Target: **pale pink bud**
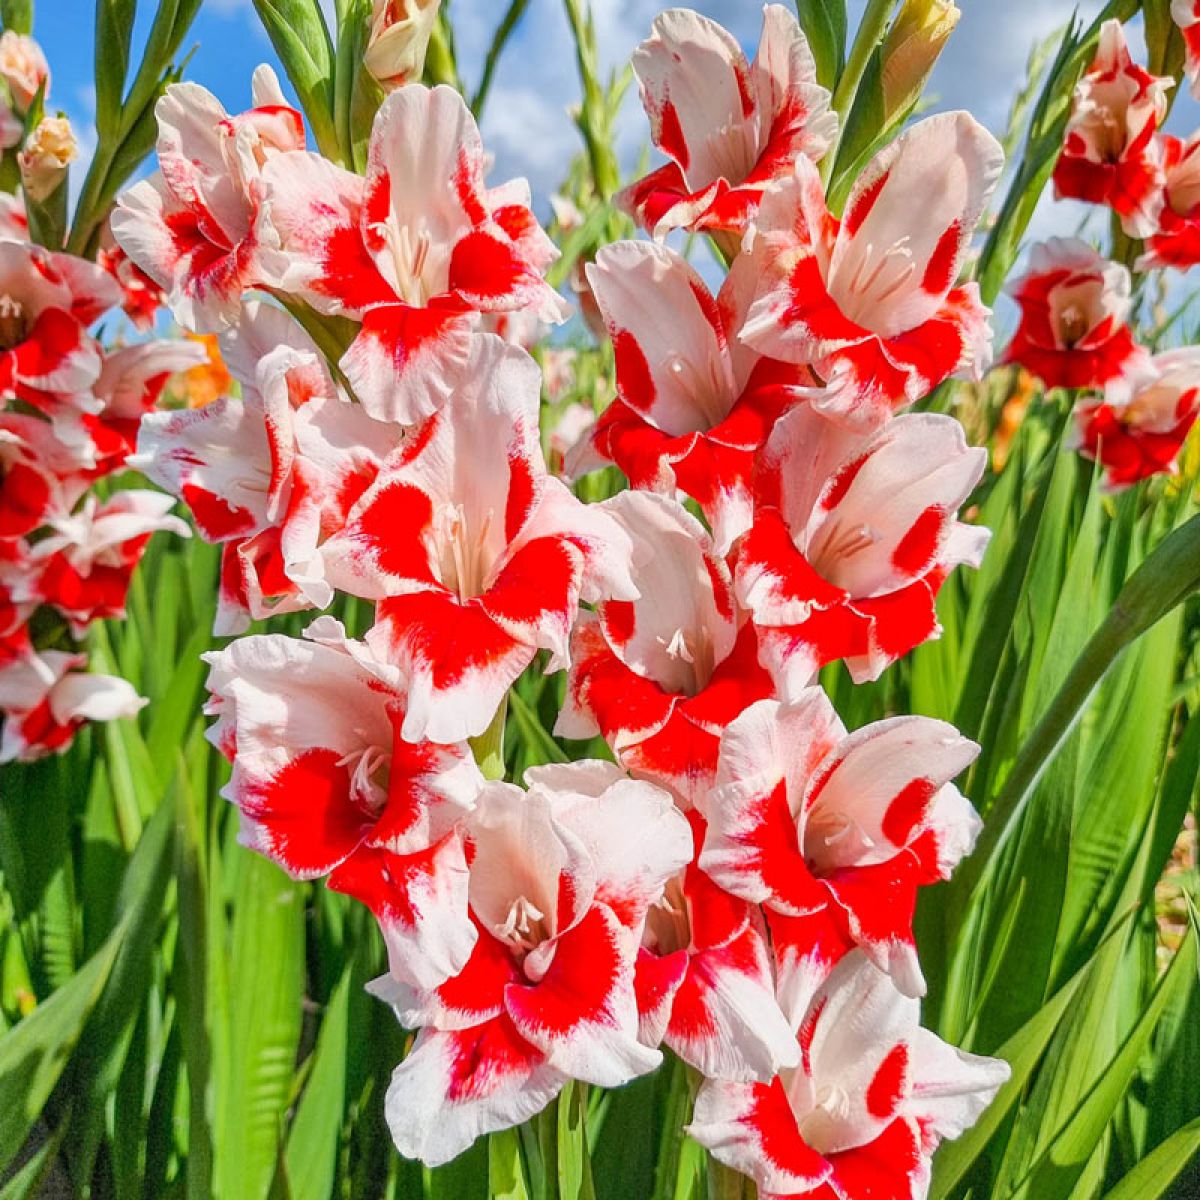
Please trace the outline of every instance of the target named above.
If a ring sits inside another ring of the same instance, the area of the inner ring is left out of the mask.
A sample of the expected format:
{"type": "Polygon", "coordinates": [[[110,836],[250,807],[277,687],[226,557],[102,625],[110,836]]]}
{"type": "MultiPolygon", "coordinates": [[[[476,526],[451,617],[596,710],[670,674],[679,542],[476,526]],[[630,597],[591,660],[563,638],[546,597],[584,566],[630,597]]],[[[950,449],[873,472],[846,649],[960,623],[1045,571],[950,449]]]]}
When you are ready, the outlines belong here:
{"type": "Polygon", "coordinates": [[[77,142],[66,117],[47,117],[40,122],[28,139],[23,150],[17,156],[25,192],[33,201],[41,202],[48,198],[60,185],[66,176],[68,164],[77,157],[77,142]]]}
{"type": "Polygon", "coordinates": [[[14,104],[18,111],[23,112],[27,109],[43,83],[49,88],[49,66],[39,44],[29,36],[17,34],[10,30],[0,35],[0,76],[8,85],[14,104]]]}
{"type": "Polygon", "coordinates": [[[386,91],[391,91],[407,83],[419,80],[423,72],[427,49],[438,15],[441,0],[374,0],[369,38],[364,57],[364,64],[369,72],[386,91]]]}

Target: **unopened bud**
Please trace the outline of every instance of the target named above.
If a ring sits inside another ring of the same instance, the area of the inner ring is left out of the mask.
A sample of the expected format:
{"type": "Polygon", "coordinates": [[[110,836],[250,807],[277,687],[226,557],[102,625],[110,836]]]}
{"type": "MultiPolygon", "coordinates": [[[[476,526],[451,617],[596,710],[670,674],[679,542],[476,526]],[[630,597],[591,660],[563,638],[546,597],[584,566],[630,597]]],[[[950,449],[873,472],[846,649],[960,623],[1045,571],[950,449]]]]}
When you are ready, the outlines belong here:
{"type": "Polygon", "coordinates": [[[961,17],[961,12],[952,0],[905,0],[884,42],[882,49],[882,85],[885,115],[889,119],[897,116],[917,99],[946,43],[961,17]]]}
{"type": "Polygon", "coordinates": [[[426,54],[436,22],[441,0],[374,0],[368,44],[364,56],[366,69],[385,91],[391,91],[413,81],[419,81],[423,73],[426,54]]]}
{"type": "Polygon", "coordinates": [[[40,203],[52,195],[65,179],[68,164],[77,157],[77,142],[66,117],[47,117],[41,121],[27,140],[24,149],[17,155],[24,190],[29,198],[40,203]]]}
{"type": "Polygon", "coordinates": [[[38,43],[31,37],[7,30],[0,37],[0,77],[7,85],[11,94],[14,106],[20,114],[26,111],[43,83],[49,88],[49,69],[47,61],[38,43]]]}

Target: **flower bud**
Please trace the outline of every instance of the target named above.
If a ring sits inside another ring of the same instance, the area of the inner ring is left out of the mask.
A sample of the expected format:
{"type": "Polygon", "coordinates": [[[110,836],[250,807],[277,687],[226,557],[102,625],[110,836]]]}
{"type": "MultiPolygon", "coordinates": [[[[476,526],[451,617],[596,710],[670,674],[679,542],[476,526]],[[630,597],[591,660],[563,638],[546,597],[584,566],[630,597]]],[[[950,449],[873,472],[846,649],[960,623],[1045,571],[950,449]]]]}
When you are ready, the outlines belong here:
{"type": "Polygon", "coordinates": [[[440,0],[374,0],[368,44],[364,56],[365,67],[385,91],[391,91],[409,82],[418,81],[423,73],[426,53],[439,11],[440,0]]]}
{"type": "Polygon", "coordinates": [[[45,57],[38,43],[31,37],[7,30],[0,37],[0,76],[9,87],[14,106],[21,114],[27,110],[43,83],[49,88],[49,68],[45,57]]]}
{"type": "Polygon", "coordinates": [[[888,120],[898,115],[918,97],[947,41],[961,17],[961,11],[952,0],[905,0],[883,44],[882,51],[882,85],[885,115],[888,120]]]}
{"type": "Polygon", "coordinates": [[[23,186],[28,197],[36,202],[42,202],[52,195],[65,179],[68,165],[77,155],[77,144],[68,120],[62,116],[44,118],[35,129],[18,155],[18,160],[23,186]]]}

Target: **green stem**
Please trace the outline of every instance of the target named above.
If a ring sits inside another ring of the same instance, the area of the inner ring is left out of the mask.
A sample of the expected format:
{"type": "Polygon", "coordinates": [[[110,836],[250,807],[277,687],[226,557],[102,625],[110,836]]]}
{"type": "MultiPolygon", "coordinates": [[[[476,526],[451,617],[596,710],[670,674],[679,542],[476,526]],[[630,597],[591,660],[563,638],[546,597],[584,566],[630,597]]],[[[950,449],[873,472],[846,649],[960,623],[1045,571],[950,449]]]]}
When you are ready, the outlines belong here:
{"type": "Polygon", "coordinates": [[[470,740],[472,751],[484,777],[490,780],[499,780],[504,778],[506,771],[504,756],[504,738],[507,703],[507,696],[501,703],[491,723],[484,733],[470,740]]]}
{"type": "Polygon", "coordinates": [[[495,32],[485,60],[484,67],[478,87],[470,103],[471,108],[477,119],[481,116],[492,82],[495,71],[508,40],[528,8],[530,0],[512,0],[495,32]]]}
{"type": "Polygon", "coordinates": [[[839,119],[837,139],[827,152],[822,162],[822,171],[827,183],[837,157],[838,148],[857,93],[871,56],[883,38],[897,0],[868,0],[867,8],[861,20],[844,70],[833,93],[833,105],[839,119]]]}

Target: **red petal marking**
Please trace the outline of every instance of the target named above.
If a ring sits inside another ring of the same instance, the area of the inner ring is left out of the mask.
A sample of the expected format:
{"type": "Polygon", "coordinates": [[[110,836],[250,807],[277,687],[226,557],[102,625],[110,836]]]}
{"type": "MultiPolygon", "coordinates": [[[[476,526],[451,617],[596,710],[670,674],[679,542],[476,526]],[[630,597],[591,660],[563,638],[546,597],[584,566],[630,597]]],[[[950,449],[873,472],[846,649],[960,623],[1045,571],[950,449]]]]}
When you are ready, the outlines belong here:
{"type": "Polygon", "coordinates": [[[321,274],[308,284],[315,292],[338,300],[351,309],[363,310],[372,305],[394,303],[396,298],[394,290],[379,272],[363,241],[359,226],[359,213],[357,209],[348,215],[348,222],[337,225],[330,233],[321,250],[319,261],[321,274]]]}
{"type": "Polygon", "coordinates": [[[642,413],[649,412],[656,400],[656,389],[645,354],[633,334],[626,330],[616,330],[613,335],[616,378],[620,397],[627,404],[642,413]]]}
{"type": "Polygon", "coordinates": [[[255,516],[247,509],[234,505],[199,485],[184,482],[180,490],[181,499],[187,504],[206,539],[214,543],[249,534],[256,528],[255,516]]]}
{"type": "Polygon", "coordinates": [[[830,512],[842,502],[860,471],[870,459],[871,453],[867,453],[841,467],[833,478],[824,488],[820,498],[821,507],[830,512]]]}
{"type": "Polygon", "coordinates": [[[350,896],[367,906],[384,925],[396,924],[411,928],[424,917],[421,900],[431,889],[431,882],[443,867],[438,859],[447,845],[444,841],[416,854],[400,856],[386,850],[361,845],[330,873],[327,884],[330,889],[350,896]]]}
{"type": "Polygon", "coordinates": [[[881,1120],[890,1118],[895,1114],[900,1102],[905,1097],[908,1081],[908,1046],[904,1043],[898,1043],[886,1055],[867,1088],[865,1101],[868,1112],[881,1120]]]}
{"type": "Polygon", "coordinates": [[[388,771],[388,788],[386,804],[379,816],[370,838],[371,845],[384,848],[412,830],[431,807],[443,801],[429,787],[439,770],[448,765],[452,751],[428,742],[408,743],[399,735],[404,714],[397,709],[390,714],[393,726],[392,755],[388,771]]]}
{"type": "Polygon", "coordinates": [[[885,595],[855,602],[855,607],[861,615],[873,623],[873,638],[879,649],[891,659],[899,658],[936,634],[938,626],[934,599],[942,581],[935,571],[925,578],[917,580],[910,586],[885,595]]]}
{"type": "Polygon", "coordinates": [[[954,281],[961,236],[961,224],[956,220],[941,236],[927,264],[922,281],[923,290],[932,295],[944,295],[950,288],[954,281]]]}
{"type": "Polygon", "coordinates": [[[828,1001],[827,997],[822,996],[809,1008],[804,1017],[797,1032],[797,1037],[801,1052],[802,1066],[807,1073],[811,1074],[811,1051],[816,1032],[821,1016],[827,1005],[828,1001]]]}
{"type": "Polygon", "coordinates": [[[686,950],[678,950],[661,957],[642,948],[639,952],[636,965],[634,982],[638,1010],[643,1016],[652,1014],[671,1003],[687,972],[689,959],[686,950]]]}
{"type": "Polygon", "coordinates": [[[509,483],[505,515],[505,532],[507,541],[512,542],[520,532],[529,516],[539,491],[539,480],[532,462],[525,447],[518,443],[510,447],[508,455],[509,483]]]}
{"type": "Polygon", "coordinates": [[[690,153],[676,107],[668,98],[663,103],[658,115],[657,142],[660,149],[677,163],[682,170],[686,171],[690,163],[690,153]]]}
{"type": "Polygon", "coordinates": [[[924,819],[930,803],[938,790],[930,779],[918,778],[907,783],[889,804],[881,824],[884,835],[894,846],[905,846],[914,830],[924,819]]]}
{"type": "Polygon", "coordinates": [[[467,962],[458,974],[435,989],[441,1003],[456,1013],[495,1016],[503,1010],[505,987],[523,978],[507,947],[481,926],[478,938],[467,962]]]}
{"type": "Polygon", "coordinates": [[[763,1156],[775,1169],[804,1180],[819,1181],[828,1175],[828,1162],[803,1140],[780,1078],[776,1077],[768,1084],[753,1085],[751,1107],[740,1119],[740,1123],[756,1135],[763,1156]]]}
{"type": "Polygon", "coordinates": [[[521,632],[532,644],[538,637],[540,623],[556,624],[564,637],[568,633],[577,609],[582,572],[582,555],[565,537],[542,537],[529,542],[512,556],[492,585],[479,599],[482,609],[496,622],[526,627],[521,632]]]}
{"type": "Polygon", "coordinates": [[[550,967],[539,983],[529,986],[512,984],[505,991],[505,1007],[520,1031],[529,1037],[551,1041],[562,1039],[587,1021],[616,1027],[612,1011],[613,996],[628,968],[621,945],[622,932],[617,920],[602,907],[592,907],[575,926],[560,935],[550,967]]]}
{"type": "Polygon", "coordinates": [[[434,578],[430,562],[430,552],[424,537],[433,519],[432,502],[427,494],[414,485],[401,481],[393,481],[380,487],[354,520],[349,528],[355,542],[363,547],[382,571],[394,577],[432,582],[434,578]]]}
{"type": "Polygon", "coordinates": [[[783,326],[799,325],[805,328],[812,337],[823,341],[853,345],[873,338],[870,332],[846,317],[829,295],[816,256],[810,252],[796,262],[789,277],[787,286],[789,302],[778,318],[783,326]]]}
{"type": "Polygon", "coordinates": [[[897,1119],[874,1141],[865,1146],[831,1155],[829,1160],[834,1170],[831,1186],[838,1196],[866,1200],[910,1200],[917,1193],[915,1178],[921,1166],[921,1149],[915,1132],[905,1120],[897,1119]]]}
{"type": "Polygon", "coordinates": [[[11,538],[20,537],[31,532],[43,523],[48,511],[50,500],[50,484],[41,472],[29,466],[18,462],[13,464],[0,481],[0,538],[11,538]]]}
{"type": "Polygon", "coordinates": [[[466,1103],[485,1100],[509,1084],[510,1079],[515,1076],[527,1077],[543,1060],[543,1055],[520,1035],[507,1016],[501,1015],[472,1029],[443,1034],[452,1048],[446,1099],[452,1103],[466,1103]]]}
{"type": "Polygon", "coordinates": [[[900,572],[912,576],[920,575],[929,569],[935,561],[947,515],[942,507],[936,504],[928,507],[921,513],[896,545],[891,556],[892,565],[900,572]]]}
{"type": "Polygon", "coordinates": [[[463,237],[454,247],[449,266],[449,290],[459,293],[473,303],[485,303],[493,307],[506,301],[517,302],[519,289],[540,285],[543,281],[511,244],[485,230],[474,230],[463,237]]]}
{"type": "Polygon", "coordinates": [[[843,220],[843,231],[852,238],[859,230],[876,203],[889,178],[890,171],[886,171],[858,196],[843,220]]]}
{"type": "Polygon", "coordinates": [[[625,646],[634,634],[636,627],[636,605],[631,601],[620,601],[612,600],[604,603],[600,610],[600,614],[605,636],[616,649],[625,646]]]}
{"type": "Polygon", "coordinates": [[[19,738],[26,746],[51,753],[68,745],[76,732],[83,724],[83,720],[74,720],[64,724],[58,723],[53,716],[48,699],[43,699],[38,705],[24,714],[14,718],[18,720],[19,738]]]}
{"type": "Polygon", "coordinates": [[[518,642],[491,619],[477,601],[463,601],[443,593],[424,592],[393,597],[381,602],[378,608],[379,620],[390,626],[395,654],[410,655],[415,662],[429,671],[434,690],[444,691],[460,684],[474,673],[495,668],[527,649],[530,660],[535,650],[518,642]]]}
{"type": "Polygon", "coordinates": [[[295,757],[269,778],[248,782],[236,800],[242,810],[265,830],[268,854],[291,873],[308,876],[325,874],[348,857],[357,847],[370,828],[370,821],[351,799],[349,775],[339,753],[331,749],[310,749],[295,757]]]}
{"type": "Polygon", "coordinates": [[[481,225],[487,221],[488,215],[481,187],[482,165],[477,157],[473,157],[470,148],[464,144],[459,150],[453,182],[455,193],[469,220],[475,225],[481,225]]]}

